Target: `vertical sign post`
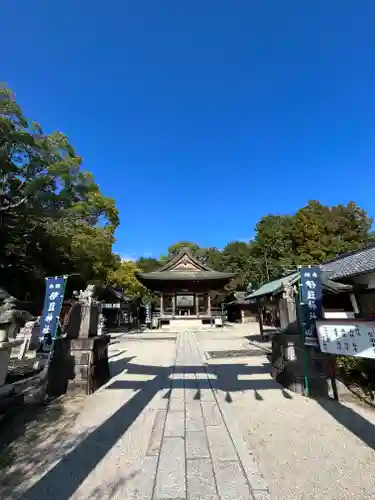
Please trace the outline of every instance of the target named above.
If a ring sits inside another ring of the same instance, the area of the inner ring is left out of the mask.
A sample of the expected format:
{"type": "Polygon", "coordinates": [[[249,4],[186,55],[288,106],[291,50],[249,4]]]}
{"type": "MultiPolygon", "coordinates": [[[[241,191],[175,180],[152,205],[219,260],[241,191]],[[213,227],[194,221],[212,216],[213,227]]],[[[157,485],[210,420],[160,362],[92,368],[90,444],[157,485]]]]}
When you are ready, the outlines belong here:
{"type": "Polygon", "coordinates": [[[304,343],[307,346],[319,346],[316,325],[316,321],[323,318],[322,298],[321,271],[319,267],[300,267],[300,302],[301,320],[303,329],[304,343]]]}
{"type": "Polygon", "coordinates": [[[305,390],[306,397],[309,396],[308,369],[308,354],[306,346],[318,346],[318,341],[316,325],[316,320],[321,318],[323,314],[322,303],[322,295],[321,272],[320,267],[300,267],[299,290],[299,305],[302,339],[305,346],[304,352],[305,390]]]}
{"type": "Polygon", "coordinates": [[[62,277],[46,278],[46,285],[44,305],[42,316],[40,322],[40,331],[42,335],[42,342],[48,339],[47,343],[51,345],[56,335],[60,315],[66,286],[67,276],[62,277]]]}
{"type": "Polygon", "coordinates": [[[145,307],[145,311],[146,315],[145,320],[147,327],[147,328],[151,328],[151,321],[152,323],[151,314],[151,304],[149,303],[147,303],[145,307]]]}

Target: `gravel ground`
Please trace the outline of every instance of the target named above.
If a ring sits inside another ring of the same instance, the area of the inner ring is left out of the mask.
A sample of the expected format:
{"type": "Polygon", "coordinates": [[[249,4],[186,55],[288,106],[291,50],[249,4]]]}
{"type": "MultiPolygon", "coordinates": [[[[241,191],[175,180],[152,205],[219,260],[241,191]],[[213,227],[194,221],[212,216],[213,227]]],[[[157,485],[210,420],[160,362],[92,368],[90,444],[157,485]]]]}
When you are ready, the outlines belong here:
{"type": "MultiPolygon", "coordinates": [[[[373,465],[375,461],[375,413],[373,409],[349,403],[339,404],[333,401],[313,401],[281,389],[279,385],[270,378],[269,371],[269,363],[264,355],[233,360],[233,367],[237,366],[237,382],[230,394],[228,408],[240,427],[249,448],[258,460],[260,468],[270,488],[273,500],[373,500],[375,496],[375,477],[373,471],[373,465]]],[[[241,334],[257,333],[255,325],[249,326],[239,325],[232,340],[224,340],[224,334],[217,335],[198,334],[201,350],[238,349],[243,344],[241,334]]],[[[209,361],[210,369],[217,369],[220,360],[209,361]]]]}

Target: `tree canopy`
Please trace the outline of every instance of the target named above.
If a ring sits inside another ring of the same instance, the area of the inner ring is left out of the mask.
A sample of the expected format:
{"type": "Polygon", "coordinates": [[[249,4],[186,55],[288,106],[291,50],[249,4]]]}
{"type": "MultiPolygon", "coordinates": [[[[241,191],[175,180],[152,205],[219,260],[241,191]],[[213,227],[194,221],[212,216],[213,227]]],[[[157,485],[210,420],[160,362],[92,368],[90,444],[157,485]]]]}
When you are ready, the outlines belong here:
{"type": "Polygon", "coordinates": [[[82,168],[83,159],[77,154],[65,135],[60,132],[45,133],[37,123],[26,119],[13,94],[5,85],[0,85],[0,282],[19,298],[26,298],[26,290],[30,293],[43,289],[45,276],[79,273],[85,279],[104,279],[108,269],[117,259],[112,253],[115,230],[119,223],[119,216],[113,199],[103,196],[91,173],[82,168]]]}
{"type": "Polygon", "coordinates": [[[124,289],[125,295],[129,298],[134,300],[139,298],[146,293],[146,290],[136,278],[136,272],[141,271],[136,262],[128,260],[122,260],[120,264],[109,271],[107,276],[107,280],[110,284],[119,286],[124,289]]]}

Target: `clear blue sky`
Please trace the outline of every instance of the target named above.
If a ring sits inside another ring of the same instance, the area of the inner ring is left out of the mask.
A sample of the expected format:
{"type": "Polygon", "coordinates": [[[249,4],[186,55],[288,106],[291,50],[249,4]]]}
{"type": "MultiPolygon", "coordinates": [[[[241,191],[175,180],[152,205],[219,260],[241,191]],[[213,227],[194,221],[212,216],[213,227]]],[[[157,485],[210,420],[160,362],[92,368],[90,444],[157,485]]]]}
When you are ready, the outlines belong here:
{"type": "Polygon", "coordinates": [[[122,219],[117,234],[116,250],[124,256],[147,254],[160,255],[172,243],[182,239],[194,241],[204,246],[222,246],[230,240],[251,238],[255,224],[263,214],[293,212],[312,198],[330,204],[354,200],[375,216],[374,182],[375,178],[375,0],[369,0],[283,0],[66,0],[62,2],[47,0],[12,0],[1,3],[2,50],[0,79],[6,81],[15,92],[27,115],[40,123],[46,131],[57,129],[66,133],[105,193],[115,198],[122,219]]]}

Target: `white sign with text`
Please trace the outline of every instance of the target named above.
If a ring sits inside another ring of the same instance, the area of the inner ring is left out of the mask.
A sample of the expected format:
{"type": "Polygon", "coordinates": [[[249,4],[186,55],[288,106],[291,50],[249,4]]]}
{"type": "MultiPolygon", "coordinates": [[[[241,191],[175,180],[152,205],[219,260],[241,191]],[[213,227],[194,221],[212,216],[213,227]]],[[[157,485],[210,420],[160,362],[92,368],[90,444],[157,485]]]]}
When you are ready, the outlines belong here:
{"type": "Polygon", "coordinates": [[[316,322],[317,327],[317,331],[320,347],[322,352],[331,354],[344,355],[375,359],[375,321],[341,320],[322,320],[316,322]]]}

